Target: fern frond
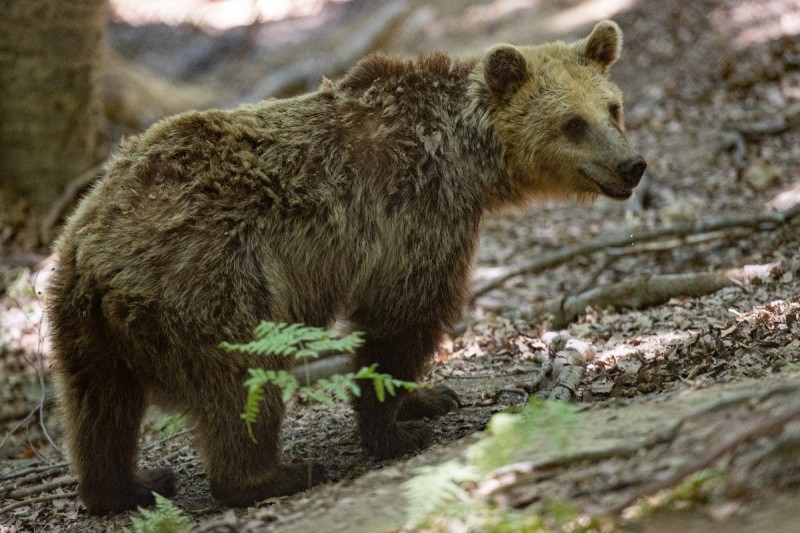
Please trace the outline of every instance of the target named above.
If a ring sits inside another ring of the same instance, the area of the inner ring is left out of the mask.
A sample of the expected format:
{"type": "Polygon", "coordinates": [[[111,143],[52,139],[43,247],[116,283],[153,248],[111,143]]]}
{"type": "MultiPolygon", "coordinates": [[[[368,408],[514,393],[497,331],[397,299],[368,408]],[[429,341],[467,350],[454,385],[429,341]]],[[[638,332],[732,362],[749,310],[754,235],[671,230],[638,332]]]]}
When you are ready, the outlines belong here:
{"type": "Polygon", "coordinates": [[[304,394],[311,400],[325,405],[329,407],[334,407],[335,403],[332,397],[326,391],[317,389],[312,387],[303,387],[299,390],[304,394]]]}
{"type": "Polygon", "coordinates": [[[256,328],[254,332],[255,340],[244,344],[235,344],[224,342],[219,345],[225,350],[264,355],[271,355],[292,356],[296,359],[318,358],[319,352],[331,350],[351,353],[364,342],[359,331],[343,336],[336,331],[313,327],[308,327],[301,324],[291,324],[262,321],[256,328]]]}
{"type": "Polygon", "coordinates": [[[185,422],[182,416],[175,414],[171,414],[158,419],[154,425],[156,430],[164,437],[168,437],[176,433],[185,426],[185,422]]]}
{"type": "Polygon", "coordinates": [[[132,523],[135,533],[182,533],[190,530],[195,524],[177,507],[168,499],[154,492],[156,506],[154,510],[149,510],[139,507],[138,511],[143,518],[131,517],[132,523]]]}
{"type": "MultiPolygon", "coordinates": [[[[319,380],[316,388],[302,387],[296,377],[284,370],[248,369],[250,377],[244,383],[247,390],[244,412],[239,416],[245,421],[250,438],[256,442],[253,427],[260,412],[260,404],[265,398],[264,386],[274,385],[281,389],[281,396],[284,403],[300,390],[310,399],[333,407],[335,400],[346,401],[351,394],[359,398],[362,389],[357,380],[371,380],[377,399],[385,402],[386,394],[395,395],[399,386],[411,391],[418,387],[417,383],[398,380],[387,374],[377,372],[377,363],[353,373],[332,376],[328,379],[319,380]]],[[[342,336],[336,331],[304,326],[300,324],[291,324],[262,321],[254,330],[255,341],[243,344],[223,342],[219,345],[227,351],[291,357],[305,361],[310,358],[317,358],[322,351],[352,352],[364,342],[359,331],[342,336]]]]}
{"type": "Polygon", "coordinates": [[[363,367],[357,371],[354,377],[357,379],[372,379],[376,372],[377,366],[377,362],[367,367],[363,367]]]}
{"type": "Polygon", "coordinates": [[[381,402],[385,401],[385,397],[387,392],[392,396],[396,396],[396,388],[401,387],[409,391],[419,388],[421,384],[414,382],[399,380],[392,377],[391,375],[377,372],[377,363],[367,367],[362,367],[353,377],[356,379],[372,380],[377,399],[381,402]]]}
{"type": "Polygon", "coordinates": [[[345,402],[349,400],[349,393],[357,397],[360,396],[360,388],[355,380],[355,374],[351,373],[345,374],[335,374],[327,378],[318,379],[317,384],[318,388],[325,391],[333,397],[341,401],[345,402]]]}
{"type": "Polygon", "coordinates": [[[244,385],[247,389],[247,396],[244,411],[239,415],[246,423],[248,433],[252,442],[258,442],[253,432],[253,426],[260,411],[260,404],[263,400],[264,396],[264,387],[270,378],[270,373],[274,375],[274,371],[269,371],[261,369],[247,369],[251,377],[245,381],[244,385]]]}
{"type": "Polygon", "coordinates": [[[432,516],[438,511],[451,506],[455,503],[467,501],[469,497],[466,491],[460,484],[478,479],[478,475],[472,467],[463,464],[456,460],[452,460],[435,466],[429,466],[418,468],[416,476],[403,483],[403,491],[408,503],[408,519],[410,524],[415,525],[422,523],[425,519],[432,516]]]}
{"type": "Polygon", "coordinates": [[[533,400],[518,414],[498,413],[491,418],[485,437],[471,447],[467,453],[469,461],[481,471],[487,472],[514,461],[515,455],[526,448],[535,437],[540,436],[545,437],[545,443],[554,450],[561,450],[565,449],[573,433],[577,409],[574,405],[563,402],[533,400]]]}

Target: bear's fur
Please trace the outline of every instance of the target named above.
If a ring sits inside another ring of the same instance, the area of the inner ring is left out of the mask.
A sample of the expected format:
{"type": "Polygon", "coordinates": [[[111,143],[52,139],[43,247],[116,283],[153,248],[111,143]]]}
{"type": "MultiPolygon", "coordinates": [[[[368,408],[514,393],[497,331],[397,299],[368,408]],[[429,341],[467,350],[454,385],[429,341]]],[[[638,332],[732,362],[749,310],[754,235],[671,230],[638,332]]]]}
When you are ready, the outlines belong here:
{"type": "MultiPolygon", "coordinates": [[[[168,118],[127,142],[68,223],[57,246],[59,258],[50,291],[50,314],[68,453],[79,480],[81,497],[91,513],[125,510],[152,503],[151,490],[170,496],[175,481],[168,469],[138,472],[137,443],[143,412],[150,401],[185,414],[195,431],[215,498],[228,505],[243,505],[306,488],[305,466],[281,464],[278,437],[284,406],[275,387],[266,388],[263,412],[254,426],[257,443],[252,442],[239,416],[244,404],[247,367],[286,368],[281,358],[229,353],[219,348],[220,341],[245,342],[260,319],[325,326],[340,316],[365,333],[365,343],[355,356],[355,368],[377,363],[378,369],[402,380],[420,380],[444,331],[457,320],[467,297],[482,212],[536,197],[629,197],[646,166],[625,138],[620,90],[605,77],[620,51],[621,32],[615,23],[605,20],[584,41],[529,47],[496,45],[479,58],[457,60],[437,51],[410,61],[379,54],[363,60],[336,84],[326,81],[315,93],[284,100],[269,100],[230,111],[191,112],[168,118]]],[[[429,443],[431,432],[419,418],[439,415],[457,405],[456,394],[442,386],[377,400],[370,386],[353,402],[363,447],[378,458],[415,452],[429,443]]]]}

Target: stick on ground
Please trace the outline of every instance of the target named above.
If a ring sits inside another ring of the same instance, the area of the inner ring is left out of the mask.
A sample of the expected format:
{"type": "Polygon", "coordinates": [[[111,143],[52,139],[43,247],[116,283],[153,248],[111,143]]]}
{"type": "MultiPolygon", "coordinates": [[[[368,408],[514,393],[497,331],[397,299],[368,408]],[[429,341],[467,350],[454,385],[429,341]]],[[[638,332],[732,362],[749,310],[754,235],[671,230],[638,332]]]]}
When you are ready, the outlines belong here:
{"type": "Polygon", "coordinates": [[[542,254],[530,261],[517,266],[508,268],[504,273],[476,285],[472,296],[472,300],[500,286],[508,280],[517,276],[537,273],[564,263],[574,258],[610,248],[618,248],[640,242],[653,241],[666,237],[684,237],[734,228],[748,228],[756,230],[768,230],[791,221],[800,214],[800,203],[789,209],[766,214],[744,215],[714,219],[703,222],[673,224],[649,230],[632,230],[612,236],[602,235],[588,241],[542,254]]]}

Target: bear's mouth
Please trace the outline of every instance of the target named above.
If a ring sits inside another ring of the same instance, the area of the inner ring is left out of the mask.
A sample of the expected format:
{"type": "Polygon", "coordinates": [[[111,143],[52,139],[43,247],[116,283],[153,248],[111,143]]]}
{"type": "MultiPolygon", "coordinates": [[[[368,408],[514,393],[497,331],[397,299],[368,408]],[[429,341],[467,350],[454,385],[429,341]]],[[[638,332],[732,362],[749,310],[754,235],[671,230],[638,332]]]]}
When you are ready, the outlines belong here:
{"type": "Polygon", "coordinates": [[[613,199],[621,200],[625,200],[629,199],[632,195],[633,190],[627,188],[623,190],[614,191],[608,188],[601,184],[597,184],[602,193],[607,196],[613,199]]]}
{"type": "Polygon", "coordinates": [[[633,188],[621,183],[616,184],[613,186],[605,182],[608,176],[614,174],[607,170],[596,165],[583,165],[579,167],[579,173],[591,183],[602,194],[613,199],[620,200],[626,200],[630,198],[633,192],[633,188]]]}

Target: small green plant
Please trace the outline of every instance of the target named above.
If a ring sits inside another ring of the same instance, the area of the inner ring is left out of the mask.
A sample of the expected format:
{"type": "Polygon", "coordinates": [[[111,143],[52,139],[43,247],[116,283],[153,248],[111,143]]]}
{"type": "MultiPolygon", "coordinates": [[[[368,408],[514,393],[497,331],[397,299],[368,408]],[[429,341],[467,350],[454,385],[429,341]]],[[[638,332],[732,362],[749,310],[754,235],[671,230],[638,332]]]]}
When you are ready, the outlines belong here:
{"type": "Polygon", "coordinates": [[[154,425],[155,429],[164,437],[169,437],[184,428],[184,419],[179,415],[170,415],[159,418],[154,425]]]}
{"type": "Polygon", "coordinates": [[[287,402],[293,395],[302,394],[313,401],[332,406],[336,400],[346,401],[351,394],[357,397],[361,395],[360,380],[371,381],[379,401],[384,401],[386,394],[395,395],[398,388],[412,390],[420,386],[416,383],[398,380],[389,375],[377,371],[377,364],[362,368],[356,372],[334,375],[329,378],[318,380],[314,387],[309,381],[308,360],[318,358],[322,351],[352,352],[363,343],[360,331],[343,336],[335,331],[295,324],[277,323],[264,321],[255,329],[253,342],[242,344],[221,343],[222,348],[231,351],[263,355],[277,355],[289,357],[304,364],[306,377],[304,385],[291,373],[284,370],[270,370],[258,368],[248,369],[249,377],[244,383],[248,393],[243,413],[240,415],[247,425],[250,438],[255,442],[253,426],[260,412],[260,404],[264,398],[264,387],[270,385],[280,387],[282,401],[287,402]]]}
{"type": "Polygon", "coordinates": [[[176,506],[168,499],[154,492],[156,506],[154,510],[149,510],[139,507],[138,511],[142,516],[141,518],[135,517],[131,517],[133,529],[135,533],[182,533],[190,530],[195,524],[176,506]]]}
{"type": "Polygon", "coordinates": [[[554,449],[563,449],[567,444],[571,435],[576,417],[576,406],[562,402],[545,401],[534,398],[518,414],[499,413],[493,416],[484,437],[468,451],[469,461],[483,473],[513,462],[515,453],[522,449],[537,435],[543,435],[550,446],[554,449]]]}
{"type": "Polygon", "coordinates": [[[415,477],[404,484],[410,526],[432,531],[446,531],[448,521],[452,519],[471,530],[504,533],[514,531],[538,532],[551,530],[551,524],[563,524],[573,520],[576,512],[553,504],[540,515],[496,507],[469,487],[480,486],[483,476],[500,467],[520,460],[519,454],[524,452],[536,436],[544,436],[546,445],[562,450],[567,444],[577,419],[576,408],[569,404],[532,399],[529,404],[513,413],[503,412],[494,415],[484,436],[467,451],[467,462],[454,460],[435,466],[421,468],[415,477]]]}
{"type": "Polygon", "coordinates": [[[475,481],[480,478],[475,469],[456,460],[452,460],[435,466],[427,466],[419,468],[415,476],[404,483],[403,490],[408,502],[408,519],[413,524],[423,523],[427,518],[433,516],[443,509],[447,509],[448,513],[452,513],[455,507],[466,504],[471,498],[462,485],[466,482],[475,481]]]}
{"type": "Polygon", "coordinates": [[[658,509],[681,508],[689,506],[693,504],[709,502],[719,495],[727,474],[724,469],[716,468],[702,470],[690,476],[680,483],[650,496],[641,498],[626,511],[626,519],[631,520],[641,519],[658,509]]]}

